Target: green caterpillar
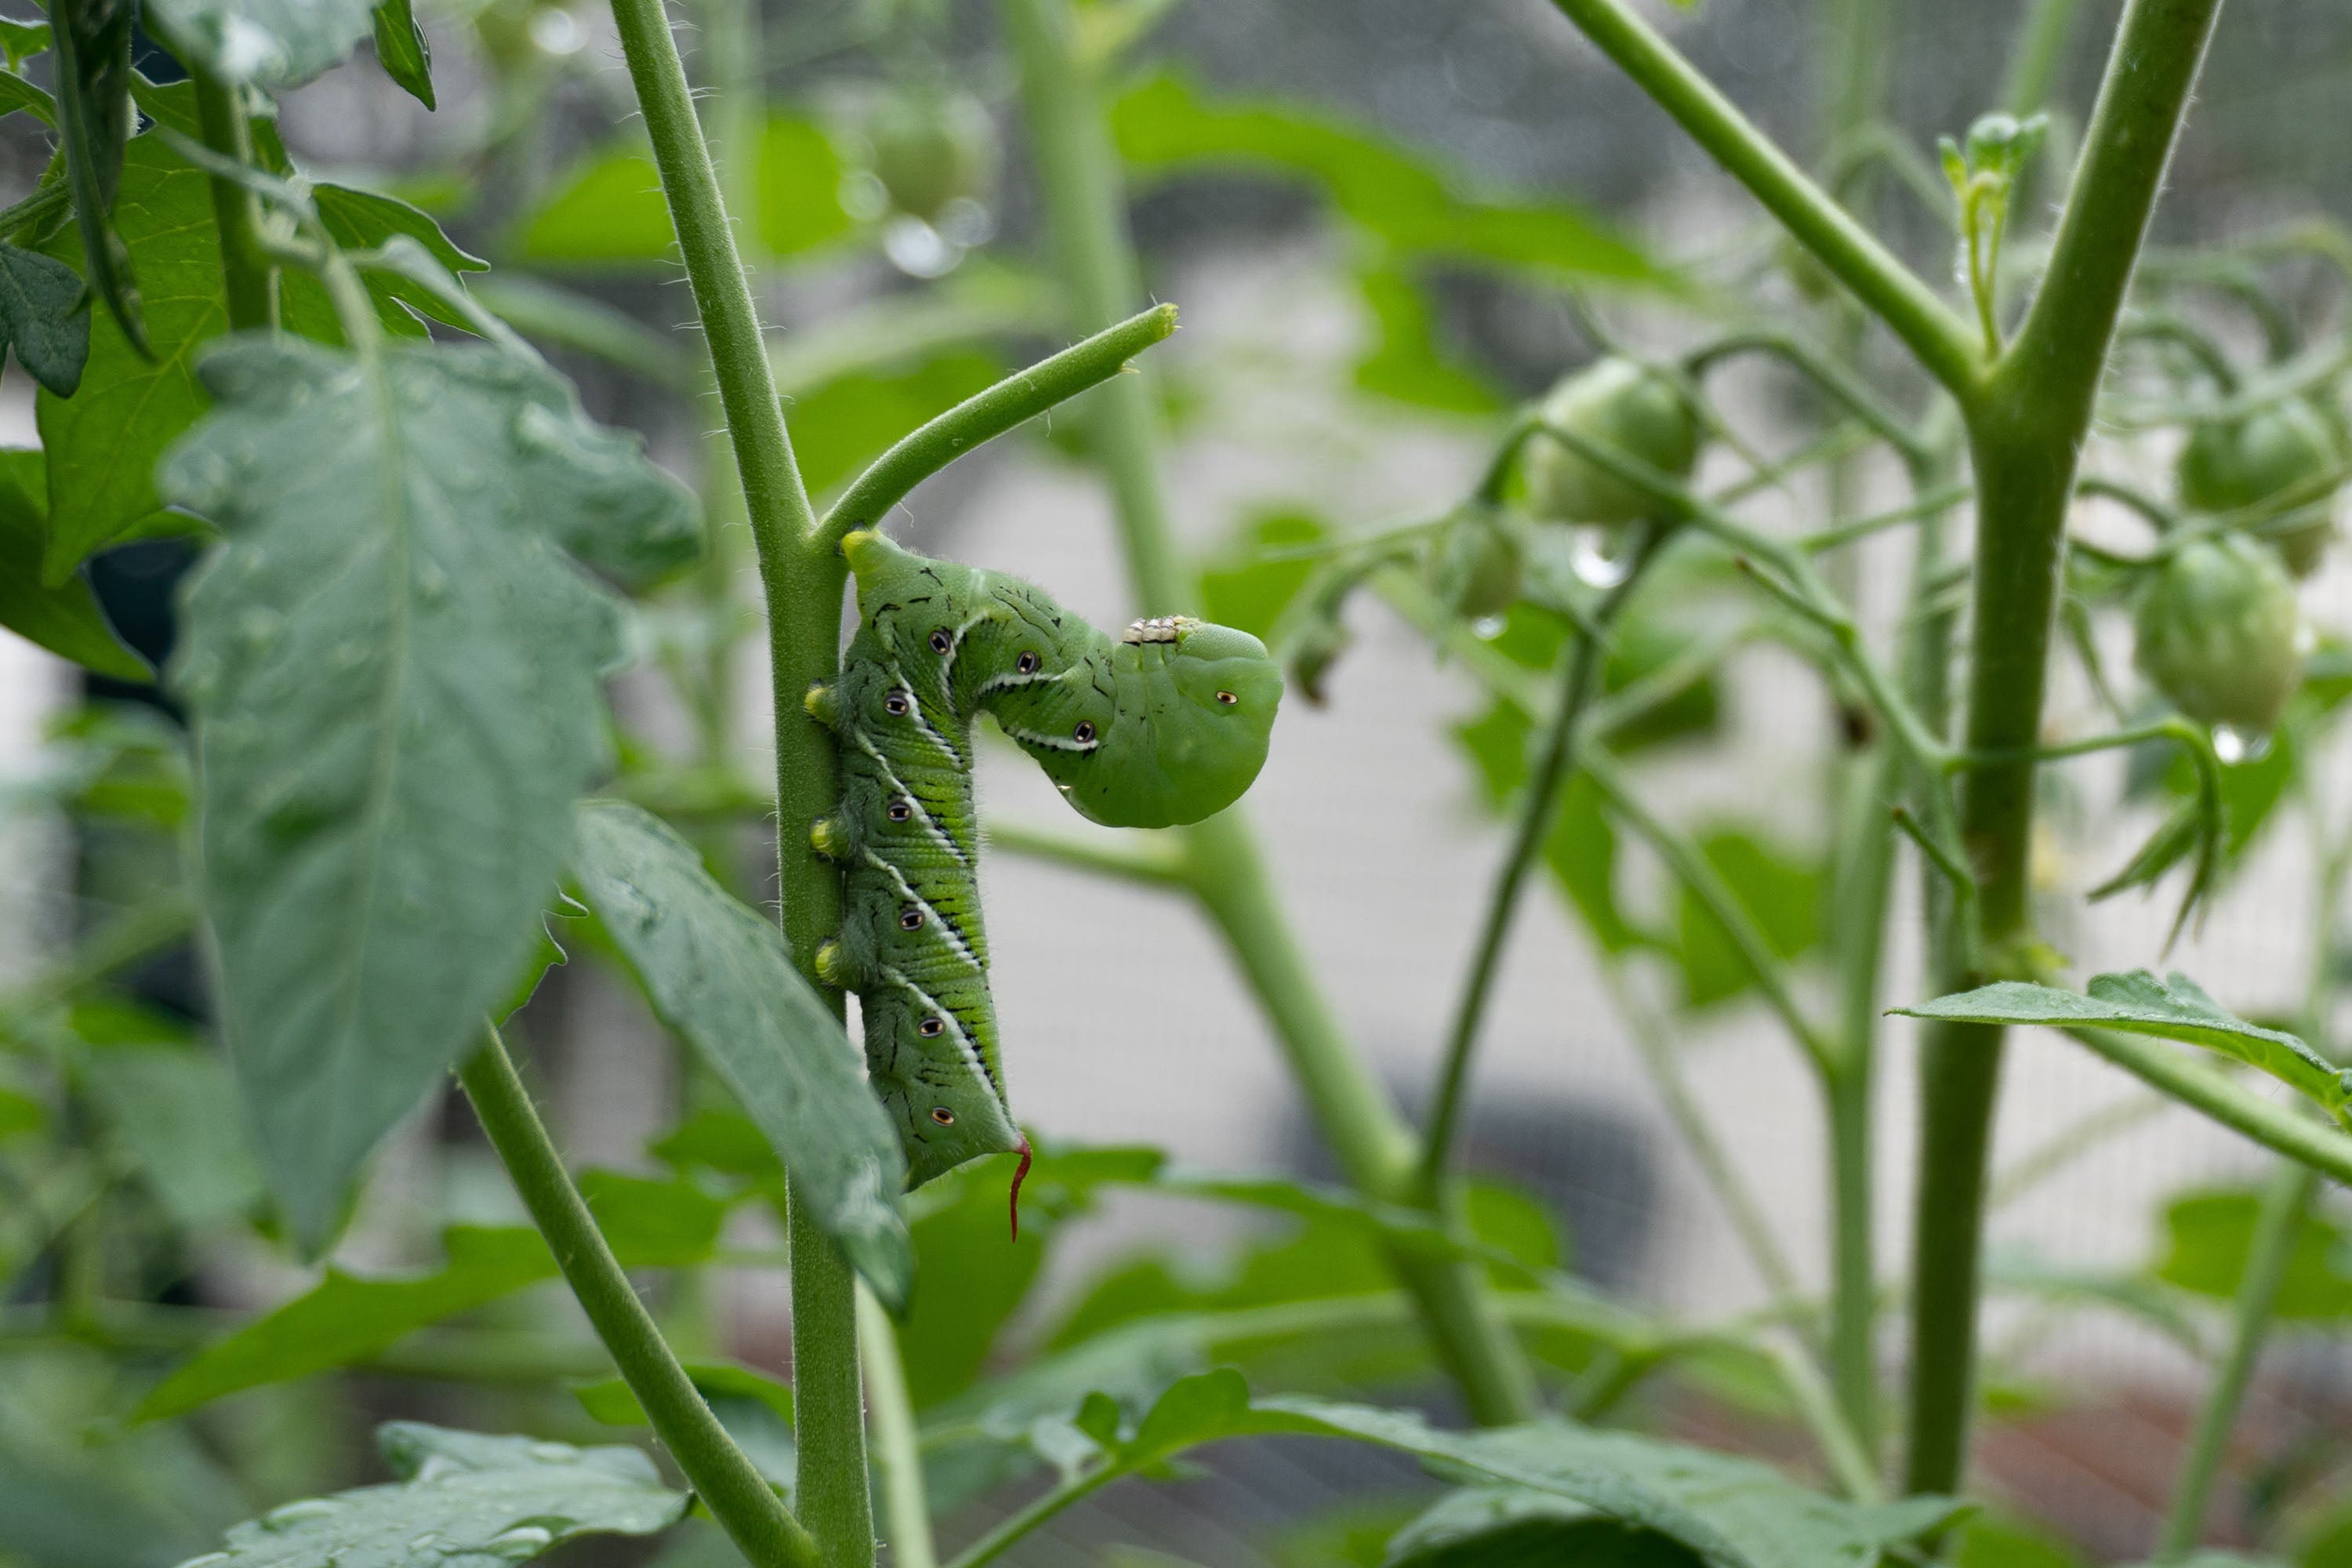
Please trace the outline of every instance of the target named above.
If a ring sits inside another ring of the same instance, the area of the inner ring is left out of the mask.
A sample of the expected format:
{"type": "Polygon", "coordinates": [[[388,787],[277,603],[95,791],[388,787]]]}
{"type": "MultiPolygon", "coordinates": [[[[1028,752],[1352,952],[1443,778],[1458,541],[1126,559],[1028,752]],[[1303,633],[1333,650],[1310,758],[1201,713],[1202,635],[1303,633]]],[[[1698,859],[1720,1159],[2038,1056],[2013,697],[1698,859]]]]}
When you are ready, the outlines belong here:
{"type": "Polygon", "coordinates": [[[984,1153],[1021,1152],[1013,1203],[1029,1152],[1005,1097],[975,872],[980,843],[971,789],[972,720],[982,710],[1044,767],[1066,798],[1087,817],[1109,826],[1155,827],[1196,822],[1233,804],[1261,770],[1281,693],[1281,673],[1255,637],[1181,616],[1136,622],[1117,641],[1060,607],[1038,587],[998,573],[927,558],[862,530],[841,544],[856,581],[861,622],[836,682],[809,691],[807,709],[840,736],[844,796],[838,813],[814,825],[814,847],[845,868],[845,913],[841,935],[816,954],[822,978],[860,995],[870,1080],[899,1129],[913,1187],[984,1153]]]}

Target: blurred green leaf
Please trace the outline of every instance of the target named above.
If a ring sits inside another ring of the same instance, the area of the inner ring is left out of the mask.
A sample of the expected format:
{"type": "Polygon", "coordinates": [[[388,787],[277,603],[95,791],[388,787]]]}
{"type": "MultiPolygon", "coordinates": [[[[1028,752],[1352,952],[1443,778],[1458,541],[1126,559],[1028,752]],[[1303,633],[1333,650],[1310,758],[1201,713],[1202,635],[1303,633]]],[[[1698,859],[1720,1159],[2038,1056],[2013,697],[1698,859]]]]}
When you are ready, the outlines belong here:
{"type": "Polygon", "coordinates": [[[1258,513],[1246,519],[1202,569],[1200,575],[1202,618],[1245,631],[1265,639],[1312,574],[1318,563],[1311,559],[1266,559],[1268,553],[1316,543],[1328,537],[1328,529],[1317,517],[1302,511],[1283,510],[1258,513]]]}
{"type": "Polygon", "coordinates": [[[62,397],[71,397],[79,388],[89,348],[89,312],[81,278],[71,268],[51,257],[0,242],[0,333],[22,367],[42,386],[62,397]]]}
{"type": "Polygon", "coordinates": [[[0,625],[54,653],[121,681],[145,682],[152,678],[144,662],[121,642],[84,578],[71,573],[54,587],[45,583],[42,566],[48,526],[43,499],[29,491],[19,465],[0,466],[0,625]]]}
{"type": "MultiPolygon", "coordinates": [[[[37,397],[37,423],[47,465],[50,525],[43,568],[45,581],[60,584],[87,555],[159,511],[154,470],[165,449],[193,424],[207,403],[194,369],[196,347],[227,329],[227,313],[207,177],[154,135],[135,137],[124,153],[111,222],[150,296],[142,317],[152,360],[140,353],[112,317],[92,321],[87,362],[78,392],[68,400],[44,387],[37,397]]],[[[88,277],[84,231],[68,225],[42,244],[43,252],[88,277]]],[[[158,99],[183,105],[192,102],[191,89],[180,84],[156,89],[158,99]]]]}
{"type": "Polygon", "coordinates": [[[1209,100],[1178,77],[1162,75],[1130,89],[1112,108],[1112,127],[1122,156],[1136,169],[1151,173],[1198,165],[1280,170],[1309,177],[1321,184],[1342,215],[1402,252],[1458,257],[1630,282],[1662,283],[1667,274],[1597,219],[1568,205],[1486,202],[1460,195],[1451,178],[1367,129],[1345,125],[1312,109],[1280,102],[1209,100]]]}
{"type": "Polygon", "coordinates": [[[144,0],[147,19],[181,58],[227,83],[280,89],[300,85],[342,62],[373,30],[371,0],[144,0]]]}
{"type": "MultiPolygon", "coordinates": [[[[2261,1202],[2259,1193],[2248,1191],[2203,1191],[2175,1197],[2164,1210],[2165,1254],[2152,1272],[2165,1283],[2220,1300],[2234,1300],[2242,1281],[2261,1202]]],[[[2300,1321],[2338,1320],[2352,1315],[2352,1233],[2334,1215],[2306,1206],[2298,1226],[2273,1311],[2278,1318],[2300,1321]]]]}
{"type": "Polygon", "coordinates": [[[264,1194],[261,1173],[251,1149],[233,1077],[218,1051],[193,1041],[185,1029],[146,1010],[118,1003],[85,1003],[73,1009],[71,1029],[82,1045],[78,1071],[142,1167],[150,1191],[179,1225],[197,1231],[254,1213],[264,1194]]]}
{"type": "Polygon", "coordinates": [[[87,279],[91,294],[106,304],[112,321],[137,353],[148,353],[152,344],[125,233],[120,232],[127,153],[137,121],[131,104],[134,42],[141,9],[137,0],[55,0],[56,83],[58,94],[59,150],[73,198],[74,233],[84,254],[73,269],[87,279]]]}
{"type": "MultiPolygon", "coordinates": [[[[1546,865],[1602,951],[1610,955],[1644,947],[1672,950],[1669,941],[1635,926],[1618,903],[1615,880],[1618,841],[1596,788],[1580,774],[1571,776],[1562,792],[1559,816],[1544,847],[1546,865]]],[[[1498,698],[1479,718],[1456,725],[1454,735],[1476,768],[1486,804],[1500,811],[1526,783],[1531,725],[1518,707],[1498,698]]]]}
{"type": "Polygon", "coordinates": [[[492,1568],[530,1560],[574,1537],[594,1533],[653,1535],[682,1519],[690,1499],[662,1485],[650,1458],[633,1447],[581,1448],[520,1436],[490,1436],[398,1421],[378,1428],[379,1447],[401,1482],[290,1503],[228,1531],[219,1568],[492,1568]]]}
{"type": "Polygon", "coordinates": [[[798,1199],[894,1311],[906,1307],[914,1262],[899,1204],[906,1165],[897,1132],[865,1082],[862,1057],[838,1018],[795,968],[777,926],[729,896],[708,874],[695,850],[661,822],[632,805],[599,800],[578,807],[573,869],[588,904],[643,986],[656,1014],[720,1075],[776,1150],[790,1151],[798,1199]]]}
{"type": "Polygon", "coordinates": [[[373,28],[377,61],[387,76],[430,110],[437,107],[431,72],[430,42],[415,18],[410,0],[383,0],[373,7],[373,28]]]}
{"type": "Polygon", "coordinates": [[[1542,1568],[1572,1563],[1579,1568],[1700,1568],[1706,1559],[1668,1537],[1633,1528],[1567,1498],[1523,1488],[1476,1486],[1450,1493],[1391,1538],[1383,1568],[1542,1568]]]}
{"type": "Polygon", "coordinates": [[[40,1101],[14,1089],[0,1086],[0,1140],[39,1130],[47,1124],[48,1117],[46,1106],[40,1101]]]}
{"type": "Polygon", "coordinates": [[[55,128],[58,123],[58,110],[55,100],[46,91],[18,75],[0,73],[0,117],[21,110],[32,115],[45,125],[55,128]]]}
{"type": "Polygon", "coordinates": [[[194,709],[205,794],[199,865],[216,960],[220,1016],[271,1182],[299,1241],[316,1247],[337,1224],[346,1190],[377,1140],[478,1039],[485,1013],[505,996],[541,936],[539,921],[571,845],[570,805],[600,763],[604,744],[604,675],[621,655],[617,602],[564,560],[565,550],[599,566],[674,559],[698,545],[689,496],[644,458],[639,440],[595,426],[554,373],[501,351],[390,342],[368,361],[290,338],[244,336],[206,354],[203,374],[216,408],[165,460],[163,489],[228,535],[187,586],[176,683],[194,709]]]}
{"type": "Polygon", "coordinates": [[[1892,1012],[1914,1016],[1969,1022],[2103,1027],[2199,1045],[2268,1073],[2340,1117],[2351,1095],[2343,1072],[2295,1036],[2250,1024],[2226,1013],[2186,974],[2177,971],[2162,981],[2146,969],[2094,976],[2084,995],[2026,983],[2004,982],[1892,1012]]]}
{"type": "MultiPolygon", "coordinates": [[[[675,259],[674,237],[657,172],[642,142],[631,142],[593,153],[555,185],[554,194],[523,219],[510,247],[515,260],[546,266],[636,270],[669,266],[675,259]]],[[[842,167],[828,138],[813,121],[777,113],[767,121],[761,151],[759,235],[767,255],[781,258],[805,253],[852,232],[856,225],[839,203],[842,167]]]]}
{"type": "Polygon", "coordinates": [[[783,1166],[754,1121],[740,1113],[703,1108],[649,1146],[650,1153],[678,1169],[698,1166],[726,1174],[763,1179],[781,1177],[783,1166]]]}
{"type": "Polygon", "coordinates": [[[12,73],[19,72],[26,60],[52,47],[52,26],[45,21],[30,22],[0,16],[0,53],[5,53],[7,70],[12,73]]]}
{"type": "Polygon", "coordinates": [[[896,372],[859,372],[845,374],[794,398],[789,410],[795,449],[802,454],[803,478],[813,494],[823,494],[850,479],[893,443],[929,419],[997,382],[1004,373],[1001,361],[974,350],[959,348],[896,372]]]}
{"type": "MultiPolygon", "coordinates": [[[[203,1349],[149,1393],[135,1413],[141,1420],[173,1415],[249,1387],[289,1381],[364,1360],[411,1334],[557,1275],[556,1263],[537,1231],[528,1227],[452,1226],[442,1233],[446,1261],[437,1270],[407,1277],[360,1277],[330,1266],[320,1285],[203,1349]]],[[[579,1186],[623,1268],[688,1267],[709,1258],[730,1205],[685,1180],[659,1181],[599,1170],[582,1172],[579,1186]]]]}
{"type": "Polygon", "coordinates": [[[1505,406],[1507,400],[1482,376],[1454,363],[1442,342],[1439,321],[1416,278],[1398,266],[1360,268],[1355,279],[1374,327],[1370,351],[1354,368],[1354,383],[1360,389],[1411,405],[1467,415],[1488,415],[1505,406]]]}
{"type": "MultiPolygon", "coordinates": [[[[789,1427],[794,1420],[793,1385],[762,1371],[732,1362],[689,1361],[683,1363],[693,1384],[707,1396],[751,1399],[767,1406],[789,1427]]],[[[573,1387],[572,1392],[589,1415],[601,1424],[618,1426],[643,1426],[650,1424],[641,1405],[625,1380],[617,1376],[573,1387]]]]}
{"type": "MultiPolygon", "coordinates": [[[[1757,833],[1736,827],[1718,827],[1697,835],[1698,847],[1778,955],[1790,959],[1809,951],[1820,939],[1821,870],[1771,847],[1757,833]]],[[[1698,1009],[1737,995],[1754,983],[1755,976],[1727,931],[1693,890],[1682,889],[1678,905],[1679,962],[1685,1005],[1698,1009]]]]}
{"type": "Polygon", "coordinates": [[[2034,1525],[1991,1509],[1983,1509],[1962,1519],[1951,1532],[1951,1568],[2084,1568],[2084,1559],[2069,1545],[2034,1525]]]}

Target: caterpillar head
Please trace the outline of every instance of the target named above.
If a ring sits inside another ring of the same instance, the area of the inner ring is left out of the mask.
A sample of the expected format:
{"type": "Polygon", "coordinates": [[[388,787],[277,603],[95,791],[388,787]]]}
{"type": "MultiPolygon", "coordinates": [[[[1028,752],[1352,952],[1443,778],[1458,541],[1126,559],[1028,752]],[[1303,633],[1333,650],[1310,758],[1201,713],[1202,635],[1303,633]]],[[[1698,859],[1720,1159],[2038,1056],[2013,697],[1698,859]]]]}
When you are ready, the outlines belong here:
{"type": "Polygon", "coordinates": [[[1254,781],[1265,763],[1283,684],[1280,671],[1259,639],[1244,632],[1181,616],[1134,623],[1105,654],[1097,650],[1085,679],[1067,681],[1059,695],[1056,732],[1078,743],[1027,746],[1075,808],[1091,819],[1113,826],[1159,827],[1197,822],[1234,804],[1254,781]]]}

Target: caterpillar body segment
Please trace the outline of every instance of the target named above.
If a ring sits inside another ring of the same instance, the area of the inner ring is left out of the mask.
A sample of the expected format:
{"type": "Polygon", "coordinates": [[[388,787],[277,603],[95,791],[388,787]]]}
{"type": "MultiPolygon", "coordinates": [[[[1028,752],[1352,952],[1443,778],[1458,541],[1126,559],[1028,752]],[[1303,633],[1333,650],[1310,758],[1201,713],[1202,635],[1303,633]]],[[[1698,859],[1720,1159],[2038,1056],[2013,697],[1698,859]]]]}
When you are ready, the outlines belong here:
{"type": "Polygon", "coordinates": [[[842,808],[813,826],[812,844],[845,868],[845,921],[825,979],[860,994],[870,1078],[906,1144],[911,1187],[984,1153],[1026,1150],[1006,1101],[976,876],[980,840],[971,787],[974,719],[984,710],[1044,768],[1079,812],[1108,826],[1159,826],[1198,821],[1236,800],[1263,765],[1280,691],[1280,673],[1255,637],[1180,616],[1140,623],[1115,641],[1018,578],[926,558],[861,530],[841,545],[856,580],[861,621],[835,684],[812,689],[807,707],[840,735],[842,808]]]}

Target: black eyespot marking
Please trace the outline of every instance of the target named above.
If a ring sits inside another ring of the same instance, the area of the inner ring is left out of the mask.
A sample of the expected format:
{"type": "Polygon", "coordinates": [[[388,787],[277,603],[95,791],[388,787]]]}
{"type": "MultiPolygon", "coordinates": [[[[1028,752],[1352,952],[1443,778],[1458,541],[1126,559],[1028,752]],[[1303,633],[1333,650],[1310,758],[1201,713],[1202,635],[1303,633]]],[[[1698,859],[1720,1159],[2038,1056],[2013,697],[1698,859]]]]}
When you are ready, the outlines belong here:
{"type": "Polygon", "coordinates": [[[909,704],[908,697],[902,692],[893,691],[887,696],[883,705],[886,712],[894,716],[902,716],[909,711],[909,704]]]}
{"type": "Polygon", "coordinates": [[[929,643],[933,652],[944,656],[950,652],[952,647],[952,639],[945,630],[935,630],[929,635],[929,643]]]}
{"type": "Polygon", "coordinates": [[[935,1016],[923,1019],[919,1026],[919,1034],[925,1037],[937,1037],[945,1032],[945,1025],[943,1019],[935,1016]]]}
{"type": "Polygon", "coordinates": [[[886,809],[886,814],[889,821],[896,823],[903,823],[910,819],[914,810],[910,804],[903,800],[893,800],[886,809]]]}
{"type": "Polygon", "coordinates": [[[919,929],[924,924],[924,912],[919,908],[910,908],[901,912],[898,922],[902,930],[912,931],[919,929]]]}
{"type": "Polygon", "coordinates": [[[935,1107],[930,1112],[930,1119],[942,1127],[953,1125],[955,1119],[953,1112],[946,1107],[935,1107]]]}
{"type": "Polygon", "coordinates": [[[1041,661],[1038,655],[1033,651],[1024,651],[1018,656],[1015,664],[1015,673],[1024,676],[1034,674],[1039,669],[1041,661]]]}
{"type": "Polygon", "coordinates": [[[1215,693],[1216,700],[1221,705],[1231,706],[1237,705],[1240,700],[1236,693],[1227,690],[1220,690],[1215,693]]]}
{"type": "Polygon", "coordinates": [[[1073,731],[1074,738],[1080,742],[1091,742],[1096,737],[1096,725],[1090,721],[1082,721],[1077,723],[1073,731]]]}

